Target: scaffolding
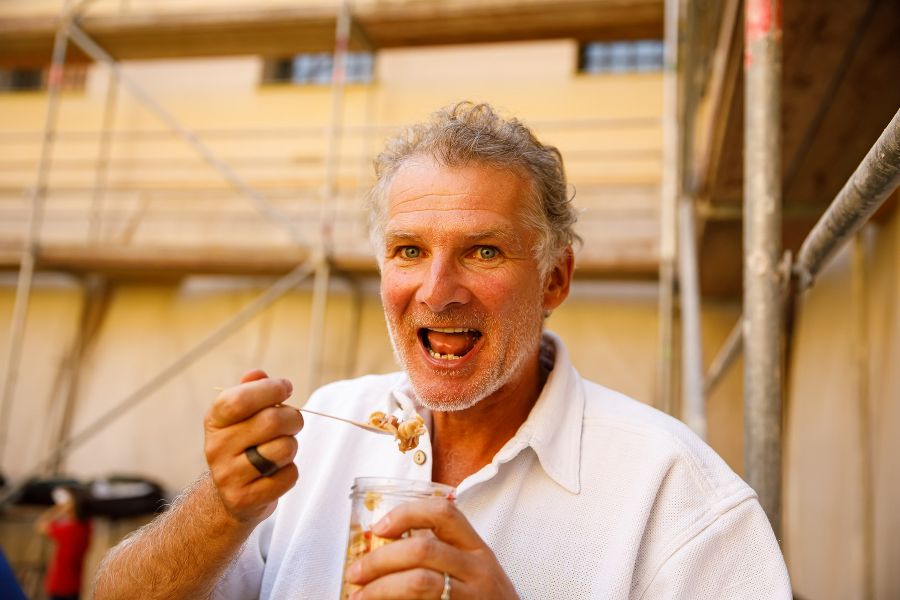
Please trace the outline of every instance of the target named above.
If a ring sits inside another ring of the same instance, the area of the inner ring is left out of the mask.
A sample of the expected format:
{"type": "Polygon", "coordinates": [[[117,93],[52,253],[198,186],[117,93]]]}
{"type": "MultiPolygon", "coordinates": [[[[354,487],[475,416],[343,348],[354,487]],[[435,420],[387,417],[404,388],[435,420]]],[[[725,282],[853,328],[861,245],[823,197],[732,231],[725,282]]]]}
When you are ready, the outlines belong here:
{"type": "MultiPolygon", "coordinates": [[[[782,412],[784,314],[799,292],[811,286],[827,261],[852,238],[900,183],[900,110],[804,241],[796,258],[782,252],[780,237],[782,225],[780,154],[781,0],[745,0],[742,20],[739,0],[725,2],[718,45],[728,50],[715,56],[712,95],[727,104],[735,86],[728,74],[740,69],[733,31],[743,29],[745,42],[745,116],[743,313],[704,375],[700,323],[701,296],[697,244],[702,198],[694,186],[695,170],[713,169],[723,147],[721,129],[699,139],[692,138],[695,92],[685,74],[693,59],[683,41],[696,19],[697,2],[673,0],[666,3],[665,24],[666,41],[663,198],[661,203],[659,262],[653,266],[659,287],[659,344],[657,405],[681,417],[702,437],[707,433],[705,400],[742,351],[745,357],[744,398],[746,409],[746,472],[776,532],[780,532],[782,412]],[[681,310],[681,346],[676,355],[676,302],[681,310]],[[688,152],[700,146],[700,166],[687,159],[688,152]],[[680,376],[680,407],[675,381],[680,376]]],[[[343,2],[335,17],[331,114],[327,131],[325,178],[319,213],[319,236],[315,244],[293,226],[293,219],[253,188],[203,141],[203,136],[186,128],[135,81],[118,68],[116,58],[99,45],[77,22],[78,11],[88,5],[70,1],[57,28],[48,88],[48,102],[38,173],[30,200],[30,218],[19,270],[0,412],[0,455],[2,459],[21,357],[29,299],[36,263],[41,254],[40,232],[53,146],[56,136],[62,74],[69,40],[94,61],[109,67],[110,81],[98,151],[91,214],[90,239],[98,238],[110,160],[111,133],[119,87],[126,88],[274,225],[284,229],[304,256],[259,297],[74,436],[63,425],[57,447],[30,470],[36,475],[59,464],[62,458],[133,407],[299,283],[313,275],[312,325],[307,380],[313,389],[322,370],[321,355],[330,282],[338,268],[333,248],[333,233],[338,224],[333,208],[337,192],[339,144],[347,131],[343,124],[344,62],[353,32],[359,29],[349,2],[343,2]]],[[[377,129],[369,126],[362,133],[369,136],[377,129]]],[[[872,533],[870,524],[866,534],[870,548],[872,533]]],[[[871,488],[870,473],[862,487],[871,488]]],[[[865,277],[859,265],[854,272],[865,277]]]]}
{"type": "MultiPolygon", "coordinates": [[[[124,89],[223,179],[234,191],[251,204],[270,223],[284,231],[297,249],[288,255],[296,260],[270,288],[128,395],[115,402],[93,422],[71,434],[71,406],[75,395],[74,383],[69,383],[69,402],[60,426],[56,448],[29,468],[22,480],[58,469],[66,455],[77,448],[139,404],[170,379],[178,374],[307,277],[313,276],[309,357],[306,372],[310,392],[320,383],[325,316],[331,278],[338,274],[350,280],[353,297],[353,318],[358,322],[362,296],[352,276],[342,272],[334,253],[333,233],[338,224],[334,207],[337,194],[338,164],[342,139],[347,130],[343,124],[344,89],[346,82],[346,56],[351,44],[372,48],[371,41],[358,24],[349,1],[341,2],[334,19],[333,69],[331,81],[331,112],[326,131],[327,144],[324,162],[324,180],[318,213],[319,230],[314,242],[294,226],[294,219],[257,190],[205,141],[205,137],[235,132],[199,131],[189,128],[119,65],[118,58],[105,49],[82,25],[84,10],[96,3],[73,0],[68,2],[57,25],[53,60],[50,67],[47,116],[38,171],[38,181],[31,198],[29,236],[20,265],[17,292],[3,394],[0,400],[0,455],[2,459],[22,351],[31,285],[38,257],[46,269],[50,253],[40,245],[40,233],[54,144],[60,137],[57,124],[62,76],[67,54],[73,47],[94,63],[106,66],[109,76],[96,155],[88,223],[88,243],[96,243],[102,236],[102,218],[109,189],[109,179],[119,88],[124,89]]],[[[656,126],[653,120],[634,118],[627,120],[566,120],[541,122],[537,126],[581,130],[586,127],[656,126]]],[[[87,303],[93,305],[91,298],[105,296],[103,277],[86,276],[87,303]]],[[[650,275],[650,268],[640,264],[617,273],[640,278],[650,275]]],[[[355,128],[354,134],[368,136],[394,127],[369,125],[355,128]]],[[[78,349],[84,346],[83,340],[77,342],[70,367],[77,372],[78,349]]],[[[5,494],[0,504],[13,499],[18,491],[16,486],[5,494]]],[[[148,133],[121,131],[116,136],[144,136],[148,133]]],[[[287,127],[274,133],[284,136],[299,133],[287,127]]],[[[92,305],[86,307],[85,323],[91,322],[92,305]]],[[[65,249],[78,255],[79,247],[65,249]]],[[[80,133],[65,132],[70,137],[80,133]]]]}
{"type": "MultiPolygon", "coordinates": [[[[673,0],[666,3],[665,166],[661,225],[659,385],[664,408],[672,412],[673,312],[672,289],[677,286],[681,309],[681,408],[675,412],[701,436],[705,435],[706,400],[740,354],[744,353],[745,467],[747,481],[755,489],[777,536],[781,538],[782,426],[785,314],[798,293],[810,287],[828,260],[856,234],[900,185],[900,110],[896,114],[805,239],[796,257],[782,252],[781,149],[781,0],[747,0],[743,1],[744,67],[744,188],[743,313],[715,355],[705,376],[702,371],[702,347],[699,323],[700,284],[697,275],[696,206],[700,203],[697,172],[708,173],[722,149],[723,128],[706,127],[707,139],[697,140],[699,159],[694,164],[687,158],[692,148],[697,91],[684,82],[694,65],[683,38],[697,19],[697,1],[673,0]]],[[[716,108],[730,103],[738,65],[727,57],[738,55],[732,33],[740,24],[739,1],[729,1],[723,7],[711,85],[716,108]]],[[[867,509],[864,536],[866,597],[871,597],[873,582],[872,549],[873,545],[871,460],[863,452],[861,483],[867,509]]],[[[854,251],[854,296],[859,307],[864,288],[861,244],[858,238],[854,251]]],[[[860,402],[860,439],[868,440],[868,414],[865,402],[860,402]]],[[[858,361],[863,373],[867,358],[860,341],[858,361]]],[[[860,398],[867,398],[866,377],[860,377],[860,398]]],[[[865,330],[865,312],[859,309],[860,332],[865,330]]],[[[711,111],[707,118],[723,123],[727,120],[711,111]]],[[[861,22],[870,21],[871,6],[861,22]]]]}
{"type": "MultiPolygon", "coordinates": [[[[115,60],[90,38],[75,22],[79,11],[90,2],[67,0],[56,35],[48,88],[49,102],[37,184],[32,197],[30,225],[20,268],[2,396],[0,400],[0,461],[3,456],[11,406],[22,356],[22,346],[31,288],[39,245],[40,227],[60,100],[60,90],[67,46],[70,40],[90,57],[110,70],[111,82],[124,87],[151,112],[190,146],[232,186],[253,203],[259,211],[275,225],[286,230],[297,245],[305,247],[308,241],[293,227],[290,219],[270,203],[222,160],[195,134],[184,126],[137,83],[120,70],[115,60]]],[[[318,373],[323,335],[324,317],[331,256],[329,233],[333,225],[333,216],[329,208],[334,199],[345,64],[350,22],[350,3],[345,0],[341,6],[336,33],[332,113],[327,160],[327,183],[321,203],[320,216],[321,235],[316,249],[309,258],[282,277],[218,328],[76,434],[67,437],[63,427],[57,447],[34,466],[19,485],[14,486],[0,497],[0,508],[15,498],[29,478],[40,475],[53,466],[56,470],[64,456],[104,429],[149,396],[162,385],[214,348],[248,321],[299,284],[310,275],[314,274],[313,316],[314,332],[310,340],[310,377],[318,373]]],[[[96,210],[107,161],[102,158],[108,151],[108,131],[103,131],[94,206],[96,210]]],[[[110,91],[105,109],[104,124],[111,124],[115,93],[110,91]]],[[[96,212],[91,220],[93,233],[98,230],[96,212]]]]}

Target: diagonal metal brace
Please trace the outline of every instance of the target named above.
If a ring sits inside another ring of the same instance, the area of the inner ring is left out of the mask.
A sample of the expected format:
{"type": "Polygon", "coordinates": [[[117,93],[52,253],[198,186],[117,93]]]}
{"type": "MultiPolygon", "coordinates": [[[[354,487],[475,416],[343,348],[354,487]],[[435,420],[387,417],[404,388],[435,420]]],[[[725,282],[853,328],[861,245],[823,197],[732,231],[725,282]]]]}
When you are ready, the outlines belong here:
{"type": "Polygon", "coordinates": [[[127,89],[155,115],[186,142],[227,181],[238,191],[250,200],[264,216],[288,233],[293,241],[302,247],[308,247],[307,238],[292,223],[290,216],[268,202],[261,193],[254,189],[236,172],[221,159],[193,132],[182,125],[177,118],[160,104],[130,76],[122,70],[116,61],[75,23],[71,23],[69,30],[69,39],[95,61],[105,64],[118,78],[121,85],[127,89]]]}

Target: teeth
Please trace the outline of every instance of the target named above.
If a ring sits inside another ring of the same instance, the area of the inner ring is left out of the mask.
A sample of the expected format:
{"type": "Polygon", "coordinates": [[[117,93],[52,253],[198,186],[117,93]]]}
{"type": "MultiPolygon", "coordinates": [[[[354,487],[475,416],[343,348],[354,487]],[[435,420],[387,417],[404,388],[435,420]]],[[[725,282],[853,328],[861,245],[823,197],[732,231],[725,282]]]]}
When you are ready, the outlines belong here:
{"type": "Polygon", "coordinates": [[[434,351],[430,349],[428,349],[429,354],[434,358],[439,359],[451,360],[460,358],[461,357],[451,354],[441,354],[434,351]]]}
{"type": "Polygon", "coordinates": [[[468,328],[428,328],[432,331],[443,333],[463,333],[471,331],[475,331],[468,328]]]}

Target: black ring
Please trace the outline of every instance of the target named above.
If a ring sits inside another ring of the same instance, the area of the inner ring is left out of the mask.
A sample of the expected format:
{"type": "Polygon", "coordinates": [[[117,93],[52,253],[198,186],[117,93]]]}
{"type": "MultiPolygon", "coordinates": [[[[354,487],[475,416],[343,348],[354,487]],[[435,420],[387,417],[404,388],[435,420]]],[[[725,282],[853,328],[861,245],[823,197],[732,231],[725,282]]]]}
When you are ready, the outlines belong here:
{"type": "Polygon", "coordinates": [[[280,467],[277,464],[261,455],[258,451],[256,446],[249,446],[244,452],[244,453],[249,461],[263,477],[269,477],[279,470],[280,467]]]}

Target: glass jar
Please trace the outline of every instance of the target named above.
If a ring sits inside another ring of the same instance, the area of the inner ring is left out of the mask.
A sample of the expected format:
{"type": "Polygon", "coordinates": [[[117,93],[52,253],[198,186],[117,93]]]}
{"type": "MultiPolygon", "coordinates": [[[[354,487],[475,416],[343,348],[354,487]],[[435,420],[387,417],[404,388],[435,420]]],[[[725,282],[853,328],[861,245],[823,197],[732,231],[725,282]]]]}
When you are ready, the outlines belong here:
{"type": "Polygon", "coordinates": [[[453,500],[455,489],[450,486],[432,482],[393,478],[362,477],[355,479],[351,491],[351,513],[347,546],[340,598],[345,600],[361,586],[347,582],[346,573],[348,566],[366,554],[394,540],[373,535],[371,531],[372,526],[395,507],[412,500],[437,497],[453,500]]]}

